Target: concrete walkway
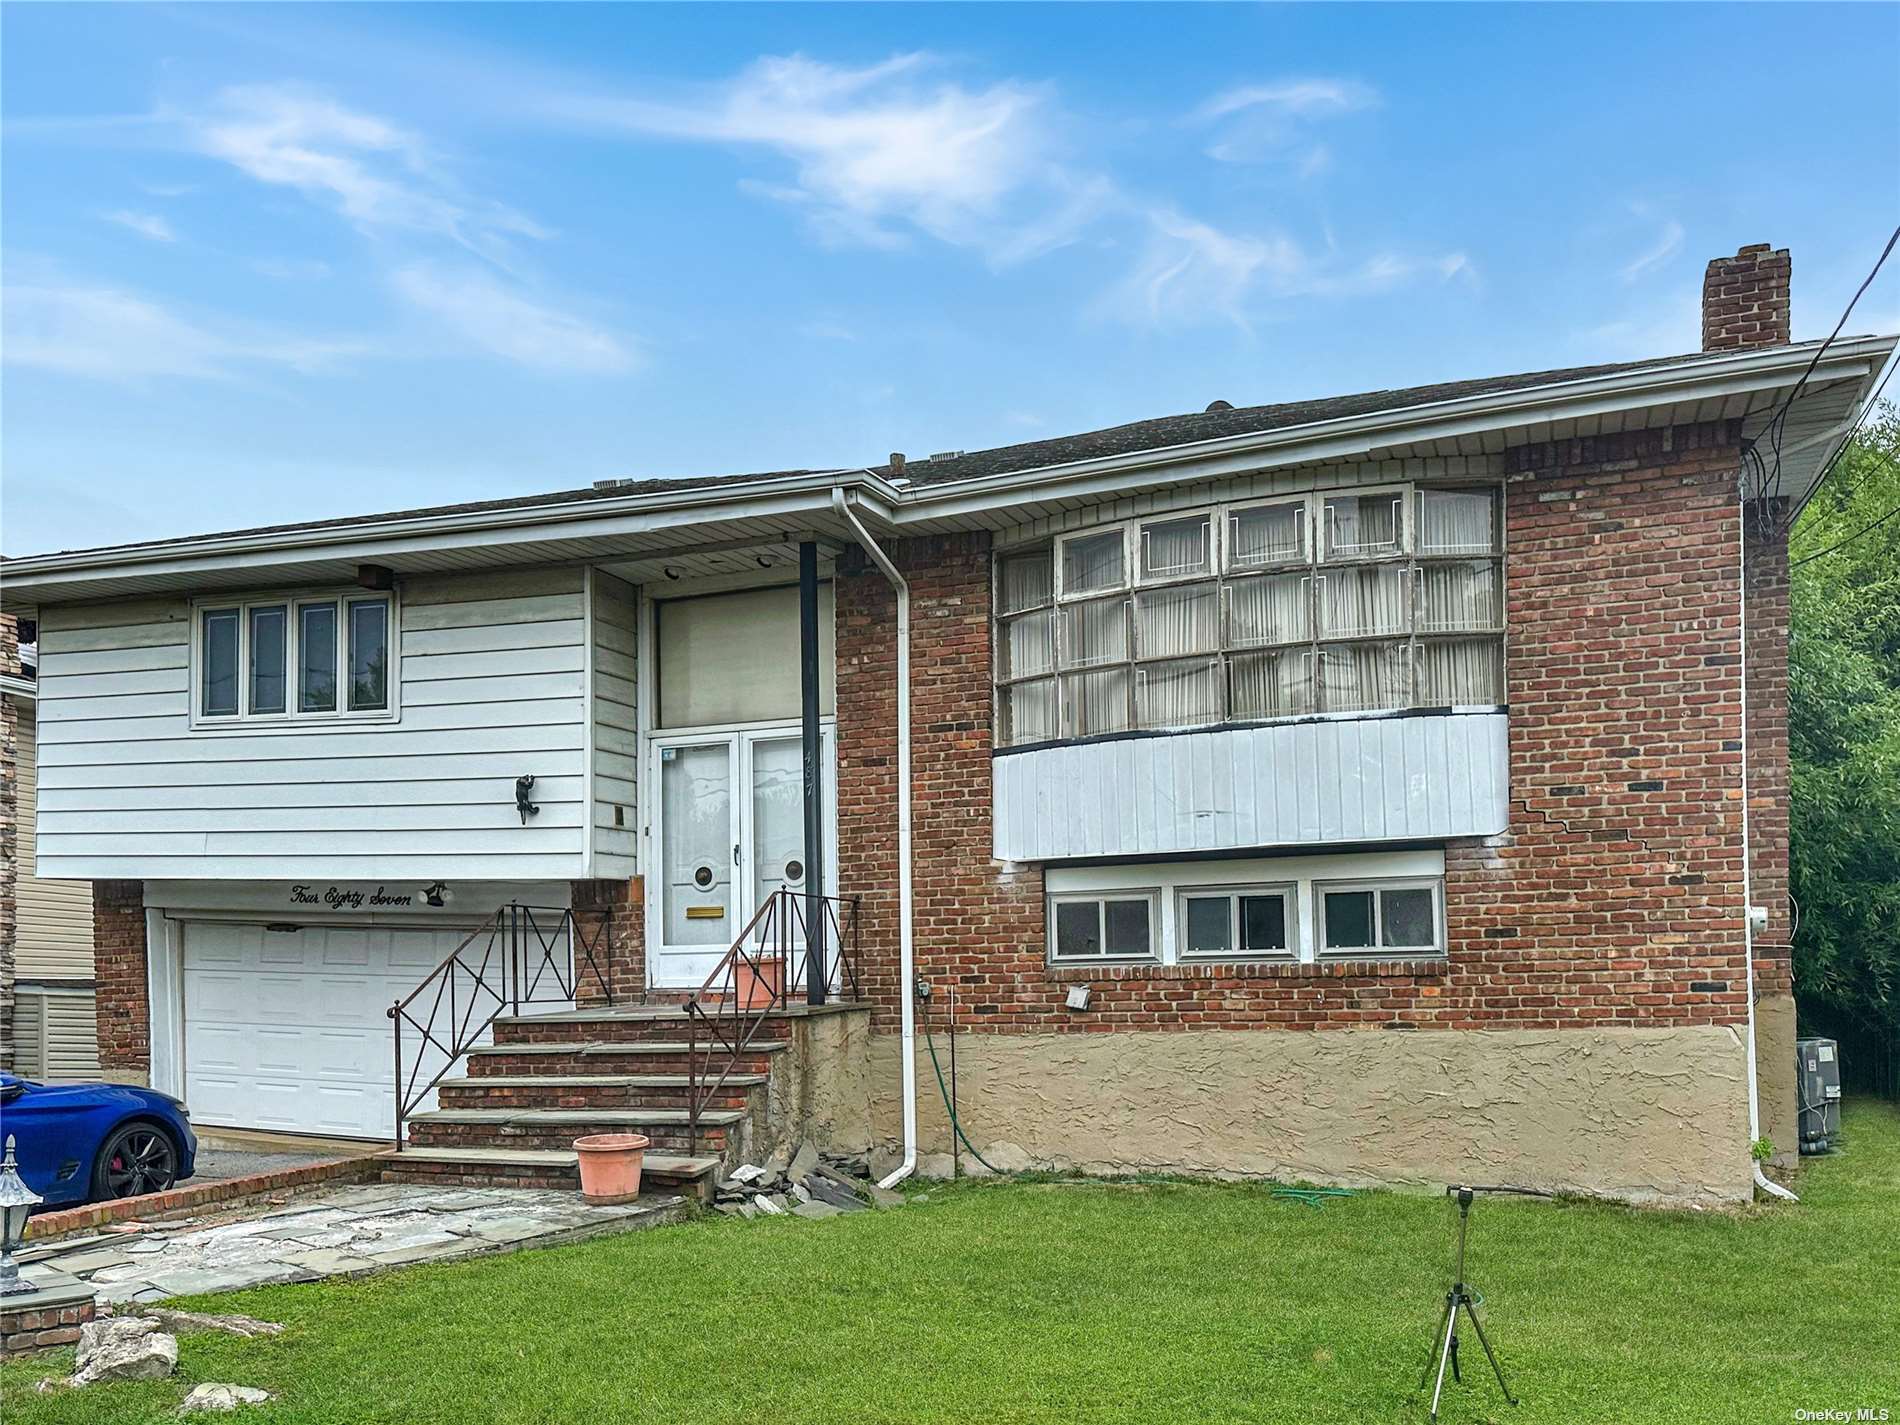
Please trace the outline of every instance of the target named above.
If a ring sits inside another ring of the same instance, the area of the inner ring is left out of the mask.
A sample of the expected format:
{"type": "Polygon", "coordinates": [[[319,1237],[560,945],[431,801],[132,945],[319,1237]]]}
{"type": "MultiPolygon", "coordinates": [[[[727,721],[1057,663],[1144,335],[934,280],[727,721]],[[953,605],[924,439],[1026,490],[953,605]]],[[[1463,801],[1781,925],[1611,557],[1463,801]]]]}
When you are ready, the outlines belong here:
{"type": "Polygon", "coordinates": [[[576,1192],[374,1184],[339,1188],[303,1197],[285,1206],[208,1223],[202,1220],[149,1224],[136,1233],[100,1232],[22,1252],[20,1260],[42,1263],[91,1283],[104,1300],[150,1302],[173,1296],[223,1292],[261,1285],[358,1275],[386,1268],[559,1243],[676,1220],[685,1210],[682,1198],[668,1197],[615,1206],[590,1206],[576,1192]]]}

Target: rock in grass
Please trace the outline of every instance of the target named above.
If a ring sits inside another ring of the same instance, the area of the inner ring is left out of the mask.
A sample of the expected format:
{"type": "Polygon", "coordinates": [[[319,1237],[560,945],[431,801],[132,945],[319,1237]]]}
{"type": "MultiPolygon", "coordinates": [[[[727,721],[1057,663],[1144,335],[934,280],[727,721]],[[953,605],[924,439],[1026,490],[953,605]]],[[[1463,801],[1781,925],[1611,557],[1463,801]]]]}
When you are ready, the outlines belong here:
{"type": "Polygon", "coordinates": [[[788,1177],[794,1182],[800,1182],[816,1170],[820,1161],[820,1156],[816,1147],[809,1142],[800,1146],[786,1170],[788,1177]]]}
{"type": "Polygon", "coordinates": [[[805,1180],[810,1200],[822,1202],[846,1211],[861,1210],[866,1205],[852,1189],[819,1175],[815,1174],[805,1180]]]}
{"type": "Polygon", "coordinates": [[[732,1170],[729,1176],[729,1182],[743,1184],[755,1182],[767,1176],[768,1168],[753,1164],[746,1164],[732,1170]]]}
{"type": "Polygon", "coordinates": [[[90,1322],[82,1327],[72,1384],[83,1387],[100,1381],[158,1379],[170,1376],[177,1366],[178,1350],[176,1338],[160,1329],[157,1322],[140,1317],[116,1317],[90,1322]]]}
{"type": "Polygon", "coordinates": [[[280,1335],[284,1329],[282,1324],[265,1321],[239,1314],[220,1314],[202,1313],[153,1305],[139,1305],[129,1314],[153,1321],[162,1329],[177,1334],[199,1331],[217,1331],[245,1338],[280,1335]]]}
{"type": "Polygon", "coordinates": [[[800,1204],[792,1210],[795,1215],[803,1218],[818,1219],[841,1215],[841,1209],[824,1202],[813,1201],[800,1204]]]}
{"type": "Polygon", "coordinates": [[[243,1405],[261,1404],[271,1399],[270,1393],[257,1388],[227,1383],[203,1383],[193,1388],[179,1407],[180,1413],[203,1411],[232,1411],[243,1405]]]}

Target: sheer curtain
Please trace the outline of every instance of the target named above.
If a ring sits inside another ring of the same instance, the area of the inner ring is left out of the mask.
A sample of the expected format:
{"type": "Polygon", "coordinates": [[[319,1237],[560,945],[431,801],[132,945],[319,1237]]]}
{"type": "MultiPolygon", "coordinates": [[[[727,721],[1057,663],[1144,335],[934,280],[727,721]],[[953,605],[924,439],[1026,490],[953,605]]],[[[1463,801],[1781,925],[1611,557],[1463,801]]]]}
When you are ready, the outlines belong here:
{"type": "Polygon", "coordinates": [[[1490,491],[1428,490],[1421,491],[1418,545],[1420,553],[1436,555],[1487,554],[1495,551],[1495,493],[1490,491]]]}
{"type": "Polygon", "coordinates": [[[1332,569],[1318,576],[1323,623],[1322,633],[1329,636],[1358,636],[1406,632],[1407,628],[1406,577],[1403,568],[1388,565],[1359,568],[1332,569]]]}
{"type": "Polygon", "coordinates": [[[1254,577],[1232,582],[1228,587],[1228,639],[1232,646],[1251,646],[1298,641],[1312,637],[1310,607],[1307,595],[1311,578],[1300,573],[1254,577]]]}
{"type": "Polygon", "coordinates": [[[1300,715],[1313,711],[1312,654],[1307,648],[1290,648],[1282,650],[1237,654],[1230,658],[1230,716],[1240,719],[1256,719],[1300,715]]]}
{"type": "Polygon", "coordinates": [[[1056,739],[1060,735],[1056,715],[1055,683],[1053,679],[1041,679],[1030,682],[1012,685],[1001,690],[1005,724],[1004,737],[1005,745],[1015,745],[1056,739]]]}
{"type": "Polygon", "coordinates": [[[1221,720],[1221,706],[1218,657],[1142,664],[1137,671],[1138,716],[1142,727],[1157,728],[1211,724],[1221,720]]]}
{"type": "Polygon", "coordinates": [[[1491,705],[1504,701],[1502,647],[1495,639],[1430,640],[1420,644],[1420,700],[1424,706],[1491,705]]]}
{"type": "Polygon", "coordinates": [[[1010,680],[1053,672],[1055,659],[1054,630],[1055,609],[1045,608],[1008,619],[1002,624],[1003,639],[1000,651],[1001,677],[1010,680]]]}
{"type": "Polygon", "coordinates": [[[1062,544],[1062,582],[1065,595],[1120,587],[1125,582],[1124,563],[1125,548],[1122,532],[1118,530],[1104,534],[1070,539],[1062,544]]]}
{"type": "Polygon", "coordinates": [[[1322,702],[1325,711],[1370,711],[1405,707],[1409,701],[1409,658],[1406,644],[1381,643],[1331,646],[1320,650],[1322,702]]]}
{"type": "Polygon", "coordinates": [[[1130,671],[1126,665],[1093,672],[1066,675],[1063,679],[1064,723],[1063,735],[1081,737],[1129,730],[1130,724],[1129,693],[1130,671]]]}
{"type": "Polygon", "coordinates": [[[1228,551],[1229,565],[1239,568],[1254,568],[1289,562],[1303,562],[1306,556],[1303,546],[1304,502],[1291,502],[1237,511],[1230,516],[1228,551]]]}
{"type": "Polygon", "coordinates": [[[1501,591],[1498,566],[1488,560],[1422,566],[1420,570],[1421,588],[1418,625],[1422,631],[1492,630],[1502,625],[1501,591]]]}
{"type": "Polygon", "coordinates": [[[1145,658],[1212,652],[1219,647],[1219,590],[1214,583],[1164,588],[1141,592],[1136,598],[1137,650],[1145,658]]]}
{"type": "Polygon", "coordinates": [[[1390,493],[1329,497],[1324,504],[1326,536],[1325,554],[1329,558],[1368,557],[1397,552],[1399,544],[1401,498],[1390,493]]]}
{"type": "Polygon", "coordinates": [[[1063,668],[1079,668],[1126,660],[1129,656],[1126,613],[1128,601],[1124,596],[1109,599],[1067,605],[1062,608],[1063,619],[1061,660],[1063,668]]]}
{"type": "Polygon", "coordinates": [[[1191,518],[1159,522],[1143,526],[1141,530],[1141,571],[1144,577],[1161,578],[1207,573],[1211,566],[1210,522],[1205,515],[1191,518]]]}
{"type": "Polygon", "coordinates": [[[1000,586],[998,592],[998,614],[1007,616],[1051,603],[1053,594],[1051,553],[1045,550],[1030,554],[1007,557],[1000,562],[1000,586]]]}

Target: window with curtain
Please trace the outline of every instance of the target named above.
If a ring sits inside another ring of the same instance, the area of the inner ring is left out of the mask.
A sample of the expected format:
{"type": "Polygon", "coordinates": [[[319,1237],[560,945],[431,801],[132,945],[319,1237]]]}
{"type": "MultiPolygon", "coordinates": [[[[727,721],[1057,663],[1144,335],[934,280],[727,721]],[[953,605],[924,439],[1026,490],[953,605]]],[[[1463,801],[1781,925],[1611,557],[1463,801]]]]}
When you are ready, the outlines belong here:
{"type": "Polygon", "coordinates": [[[998,746],[1326,713],[1367,713],[1416,707],[1500,705],[1504,698],[1501,502],[1497,488],[1383,487],[1292,496],[1143,519],[1058,537],[1052,546],[1001,556],[995,567],[998,746]]]}

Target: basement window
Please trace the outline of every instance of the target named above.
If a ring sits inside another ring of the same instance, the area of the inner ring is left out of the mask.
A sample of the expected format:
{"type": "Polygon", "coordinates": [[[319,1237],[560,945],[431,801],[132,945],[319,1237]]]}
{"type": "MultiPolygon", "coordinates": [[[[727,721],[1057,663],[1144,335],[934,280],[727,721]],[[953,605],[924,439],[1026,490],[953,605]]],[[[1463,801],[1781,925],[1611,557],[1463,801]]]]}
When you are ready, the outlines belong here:
{"type": "Polygon", "coordinates": [[[1322,929],[1322,955],[1329,956],[1401,955],[1436,956],[1445,953],[1440,910],[1440,881],[1420,879],[1388,882],[1323,882],[1315,884],[1322,929]]]}
{"type": "Polygon", "coordinates": [[[1153,960],[1157,957],[1155,931],[1159,893],[1153,890],[1100,896],[1066,895],[1049,897],[1049,945],[1053,963],[1153,960]]]}
{"type": "Polygon", "coordinates": [[[1297,944],[1297,889],[1292,885],[1225,888],[1218,887],[1183,889],[1178,896],[1176,931],[1180,959],[1244,959],[1293,958],[1297,944]]]}
{"type": "Polygon", "coordinates": [[[396,608],[394,594],[336,594],[205,601],[196,610],[193,641],[192,724],[198,727],[394,719],[395,708],[396,608]]]}

